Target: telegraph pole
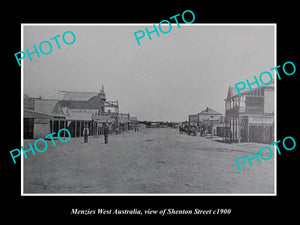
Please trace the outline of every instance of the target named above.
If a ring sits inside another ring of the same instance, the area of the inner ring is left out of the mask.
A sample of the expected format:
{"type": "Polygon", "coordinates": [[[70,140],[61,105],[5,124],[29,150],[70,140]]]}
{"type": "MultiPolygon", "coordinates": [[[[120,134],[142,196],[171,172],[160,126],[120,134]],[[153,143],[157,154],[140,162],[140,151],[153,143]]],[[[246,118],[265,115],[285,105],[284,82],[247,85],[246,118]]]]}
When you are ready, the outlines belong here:
{"type": "Polygon", "coordinates": [[[116,105],[117,111],[116,109],[117,113],[116,111],[117,117],[116,115],[117,128],[119,132],[119,109],[118,98],[116,102],[117,103],[116,105]]]}

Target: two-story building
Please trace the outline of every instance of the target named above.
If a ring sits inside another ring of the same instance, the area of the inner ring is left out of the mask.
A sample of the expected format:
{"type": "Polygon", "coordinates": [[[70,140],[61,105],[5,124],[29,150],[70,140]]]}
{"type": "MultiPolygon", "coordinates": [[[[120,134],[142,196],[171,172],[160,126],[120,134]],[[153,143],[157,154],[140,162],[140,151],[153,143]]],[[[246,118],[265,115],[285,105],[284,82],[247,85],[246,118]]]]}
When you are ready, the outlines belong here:
{"type": "Polygon", "coordinates": [[[222,127],[224,125],[221,125],[222,121],[222,114],[208,107],[206,107],[206,109],[201,111],[200,113],[191,115],[188,116],[190,126],[196,126],[200,128],[205,130],[206,132],[210,134],[215,135],[217,134],[217,129],[218,127],[222,127]]]}
{"type": "Polygon", "coordinates": [[[94,133],[99,134],[99,129],[96,129],[99,122],[91,119],[96,115],[103,115],[105,112],[105,104],[106,100],[103,86],[99,93],[95,92],[62,91],[58,92],[58,99],[29,98],[26,94],[24,97],[24,138],[39,138],[54,132],[57,133],[62,128],[67,128],[70,132],[72,137],[79,137],[83,135],[83,130],[85,126],[88,126],[90,130],[90,134],[94,133]]]}
{"type": "Polygon", "coordinates": [[[253,91],[243,91],[239,97],[235,87],[229,87],[226,100],[224,99],[225,103],[224,140],[230,142],[249,142],[272,143],[274,138],[274,110],[275,112],[274,103],[274,85],[272,84],[267,86],[263,86],[260,88],[253,89],[253,91]]]}
{"type": "Polygon", "coordinates": [[[72,137],[79,137],[83,136],[83,130],[86,125],[90,131],[90,135],[99,135],[103,133],[103,124],[106,123],[112,131],[120,127],[120,131],[129,129],[129,124],[137,121],[137,118],[130,119],[129,113],[119,113],[118,101],[107,101],[103,87],[99,92],[59,91],[57,99],[28,98],[30,97],[24,94],[24,138],[34,139],[42,137],[54,132],[57,133],[62,128],[67,128],[70,132],[72,137]]]}
{"type": "Polygon", "coordinates": [[[189,115],[188,117],[189,125],[192,126],[199,126],[199,114],[192,114],[194,115],[189,115]]]}

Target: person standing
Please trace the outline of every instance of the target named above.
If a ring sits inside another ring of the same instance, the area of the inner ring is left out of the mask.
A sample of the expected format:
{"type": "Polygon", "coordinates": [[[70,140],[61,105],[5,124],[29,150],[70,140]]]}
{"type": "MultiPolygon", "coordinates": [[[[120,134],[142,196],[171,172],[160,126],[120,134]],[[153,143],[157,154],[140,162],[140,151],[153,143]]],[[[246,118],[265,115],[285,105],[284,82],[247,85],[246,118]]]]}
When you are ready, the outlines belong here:
{"type": "Polygon", "coordinates": [[[106,124],[105,122],[104,124],[104,128],[103,126],[104,130],[103,128],[104,136],[105,144],[109,143],[108,142],[108,135],[109,129],[107,125],[106,124]]]}
{"type": "Polygon", "coordinates": [[[85,125],[83,132],[84,139],[84,143],[88,143],[88,140],[89,130],[87,125],[85,125]]]}

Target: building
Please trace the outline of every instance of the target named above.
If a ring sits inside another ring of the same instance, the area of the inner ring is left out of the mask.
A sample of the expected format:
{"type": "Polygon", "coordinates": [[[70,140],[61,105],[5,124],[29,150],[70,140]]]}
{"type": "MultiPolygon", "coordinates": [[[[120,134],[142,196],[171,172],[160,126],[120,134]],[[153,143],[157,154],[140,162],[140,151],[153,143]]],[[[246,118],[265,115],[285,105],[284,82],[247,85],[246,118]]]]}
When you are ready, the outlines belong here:
{"type": "Polygon", "coordinates": [[[119,127],[120,131],[127,131],[129,130],[129,126],[130,120],[129,121],[130,116],[129,113],[119,113],[119,118],[118,116],[120,126],[119,124],[119,127]]]}
{"type": "Polygon", "coordinates": [[[120,114],[119,111],[118,101],[107,101],[106,98],[103,86],[99,92],[97,92],[59,91],[57,99],[51,99],[31,98],[27,95],[24,95],[24,138],[43,138],[53,132],[57,133],[62,128],[67,128],[70,132],[72,137],[78,137],[83,136],[83,130],[85,126],[88,126],[91,135],[98,135],[103,133],[103,124],[106,123],[112,131],[120,127],[124,130],[129,129],[129,113],[125,114],[120,114]]]}
{"type": "Polygon", "coordinates": [[[137,117],[129,117],[129,122],[130,120],[129,125],[129,130],[135,130],[135,131],[139,130],[139,123],[137,117]]]}
{"type": "Polygon", "coordinates": [[[58,101],[56,100],[43,100],[40,98],[30,98],[26,95],[24,95],[24,106],[23,115],[24,121],[24,139],[40,138],[50,134],[55,128],[58,132],[59,129],[66,127],[66,116],[62,114],[56,113],[52,113],[53,110],[58,101]]]}
{"type": "Polygon", "coordinates": [[[208,107],[197,115],[199,115],[199,121],[209,121],[207,120],[214,121],[219,121],[221,118],[222,114],[208,107]]]}
{"type": "Polygon", "coordinates": [[[189,115],[189,125],[191,126],[195,126],[199,127],[200,130],[208,134],[215,135],[216,135],[220,132],[218,132],[218,128],[222,129],[223,125],[222,124],[223,119],[222,114],[208,107],[206,109],[197,114],[189,115]]]}
{"type": "Polygon", "coordinates": [[[230,142],[249,142],[272,143],[274,139],[274,84],[258,88],[252,90],[254,91],[243,91],[239,97],[235,87],[229,87],[226,99],[224,99],[225,103],[224,140],[230,142]]]}
{"type": "Polygon", "coordinates": [[[189,115],[188,117],[189,125],[192,126],[199,126],[199,114],[192,114],[194,115],[189,115]]]}

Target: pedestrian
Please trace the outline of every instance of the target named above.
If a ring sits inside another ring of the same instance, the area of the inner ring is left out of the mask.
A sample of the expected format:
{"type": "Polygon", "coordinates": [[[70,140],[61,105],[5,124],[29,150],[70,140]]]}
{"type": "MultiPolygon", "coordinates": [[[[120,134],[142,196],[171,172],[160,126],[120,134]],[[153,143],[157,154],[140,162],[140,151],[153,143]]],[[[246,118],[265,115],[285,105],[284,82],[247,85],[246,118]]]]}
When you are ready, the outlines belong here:
{"type": "Polygon", "coordinates": [[[88,140],[89,130],[87,125],[85,125],[83,132],[84,139],[84,143],[88,143],[88,140]]]}
{"type": "Polygon", "coordinates": [[[106,124],[105,122],[104,124],[104,136],[105,144],[109,143],[108,142],[108,135],[109,129],[107,125],[106,124]]]}

